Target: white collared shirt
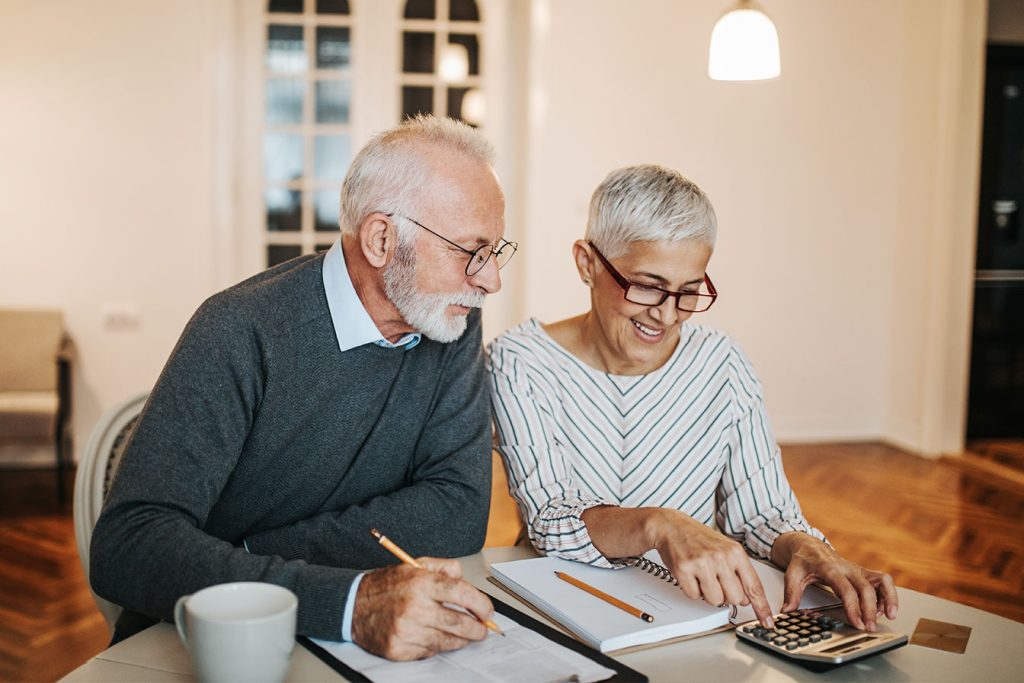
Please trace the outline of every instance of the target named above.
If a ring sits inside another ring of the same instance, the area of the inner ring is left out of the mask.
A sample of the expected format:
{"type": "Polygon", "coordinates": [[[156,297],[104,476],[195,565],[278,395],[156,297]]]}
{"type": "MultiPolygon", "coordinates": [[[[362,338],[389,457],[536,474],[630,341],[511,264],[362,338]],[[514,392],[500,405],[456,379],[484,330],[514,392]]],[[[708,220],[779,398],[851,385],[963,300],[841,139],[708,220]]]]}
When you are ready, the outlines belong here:
{"type": "Polygon", "coordinates": [[[324,259],[323,268],[323,281],[329,309],[340,350],[346,351],[368,343],[373,343],[383,347],[408,350],[416,346],[421,341],[421,334],[417,332],[408,333],[396,343],[389,342],[381,333],[360,300],[355,290],[348,272],[340,237],[331,247],[324,259]]]}

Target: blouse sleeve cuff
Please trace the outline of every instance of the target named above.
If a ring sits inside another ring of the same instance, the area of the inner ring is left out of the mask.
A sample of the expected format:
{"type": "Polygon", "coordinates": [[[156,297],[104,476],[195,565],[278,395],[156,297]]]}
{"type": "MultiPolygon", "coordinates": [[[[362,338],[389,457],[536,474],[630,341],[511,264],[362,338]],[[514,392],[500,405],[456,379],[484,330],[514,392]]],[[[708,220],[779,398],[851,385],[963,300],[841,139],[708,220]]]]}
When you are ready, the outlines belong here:
{"type": "Polygon", "coordinates": [[[831,545],[820,530],[813,527],[804,519],[791,519],[775,518],[765,522],[749,531],[744,538],[744,545],[750,554],[762,559],[770,559],[772,547],[778,536],[790,532],[802,532],[831,545]]]}
{"type": "Polygon", "coordinates": [[[605,568],[616,567],[594,546],[581,513],[590,508],[600,506],[618,506],[615,502],[596,499],[580,500],[565,500],[553,501],[542,510],[535,518],[529,529],[530,540],[538,551],[544,554],[605,568]]]}

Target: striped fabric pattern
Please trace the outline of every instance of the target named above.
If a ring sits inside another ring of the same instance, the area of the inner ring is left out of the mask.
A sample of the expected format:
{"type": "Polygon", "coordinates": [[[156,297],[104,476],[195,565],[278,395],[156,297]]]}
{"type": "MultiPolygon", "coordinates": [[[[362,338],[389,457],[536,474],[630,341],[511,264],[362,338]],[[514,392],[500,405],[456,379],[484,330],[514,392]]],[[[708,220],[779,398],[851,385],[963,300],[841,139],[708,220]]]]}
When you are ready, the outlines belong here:
{"type": "Polygon", "coordinates": [[[500,451],[513,495],[533,544],[540,552],[600,566],[612,566],[593,544],[580,515],[588,508],[599,505],[674,507],[706,525],[714,525],[739,542],[754,556],[768,558],[774,538],[787,531],[803,531],[823,540],[823,535],[806,521],[783,471],[780,452],[769,425],[760,383],[744,353],[726,335],[698,324],[683,323],[679,346],[664,366],[647,375],[618,377],[587,366],[552,339],[534,318],[503,334],[488,347],[488,372],[500,451]]]}

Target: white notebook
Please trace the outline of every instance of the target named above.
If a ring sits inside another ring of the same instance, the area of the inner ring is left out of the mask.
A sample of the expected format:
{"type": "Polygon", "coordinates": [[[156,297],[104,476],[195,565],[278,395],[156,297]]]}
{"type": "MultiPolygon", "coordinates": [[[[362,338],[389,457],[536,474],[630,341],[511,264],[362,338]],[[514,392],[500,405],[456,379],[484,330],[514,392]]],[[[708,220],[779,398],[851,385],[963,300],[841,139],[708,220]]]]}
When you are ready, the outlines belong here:
{"type": "MultiPolygon", "coordinates": [[[[733,623],[741,623],[755,618],[752,608],[714,607],[702,601],[687,598],[664,569],[662,577],[635,566],[617,569],[605,569],[551,557],[538,558],[491,564],[490,570],[495,580],[599,651],[608,652],[711,631],[733,623]],[[648,623],[556,577],[555,571],[564,572],[653,616],[653,622],[648,623]]],[[[784,589],[783,573],[770,565],[757,561],[752,561],[766,592],[770,607],[776,613],[781,609],[784,589]]],[[[838,598],[826,591],[813,586],[806,588],[800,608],[815,608],[838,604],[838,598]]],[[[649,551],[644,558],[658,566],[662,565],[657,551],[649,551]]]]}

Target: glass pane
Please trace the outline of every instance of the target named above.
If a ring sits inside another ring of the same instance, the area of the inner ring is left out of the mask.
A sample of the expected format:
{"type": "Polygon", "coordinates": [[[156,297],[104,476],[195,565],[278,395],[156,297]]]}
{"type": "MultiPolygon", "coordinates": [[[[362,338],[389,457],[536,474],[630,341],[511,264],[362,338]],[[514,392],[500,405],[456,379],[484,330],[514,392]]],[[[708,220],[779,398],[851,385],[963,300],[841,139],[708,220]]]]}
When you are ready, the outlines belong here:
{"type": "Polygon", "coordinates": [[[265,194],[267,230],[274,232],[289,231],[299,231],[301,227],[301,196],[299,191],[282,188],[267,188],[265,194]]]}
{"type": "Polygon", "coordinates": [[[303,174],[303,139],[302,135],[280,134],[266,134],[264,147],[265,179],[269,181],[283,181],[299,179],[303,174]]]}
{"type": "Polygon", "coordinates": [[[315,178],[322,180],[342,180],[351,159],[350,139],[348,135],[317,135],[314,140],[315,152],[315,178]]]}
{"type": "Polygon", "coordinates": [[[303,27],[297,26],[270,24],[268,28],[268,36],[266,60],[266,66],[272,72],[300,72],[305,70],[307,65],[303,35],[303,27]]]}
{"type": "Polygon", "coordinates": [[[405,7],[404,17],[408,19],[434,19],[436,15],[435,4],[435,0],[408,0],[405,7]]]}
{"type": "Polygon", "coordinates": [[[402,91],[402,118],[411,117],[421,113],[425,114],[429,114],[433,113],[433,87],[407,86],[403,86],[402,91]]]}
{"type": "Polygon", "coordinates": [[[314,196],[314,230],[319,231],[336,231],[340,229],[340,189],[326,189],[324,190],[317,190],[314,196]]]}
{"type": "Polygon", "coordinates": [[[351,54],[350,29],[346,27],[326,27],[322,26],[316,28],[316,64],[319,69],[335,69],[345,67],[350,64],[351,54]]]}
{"type": "Polygon", "coordinates": [[[470,88],[453,88],[448,88],[447,97],[447,116],[456,119],[462,119],[462,107],[463,99],[470,88]]]}
{"type": "Polygon", "coordinates": [[[268,267],[273,267],[291,259],[301,255],[301,247],[296,245],[269,245],[267,248],[267,263],[268,267]]]}
{"type": "Polygon", "coordinates": [[[449,35],[449,43],[458,44],[465,46],[467,50],[469,58],[469,75],[479,75],[479,45],[478,36],[474,34],[465,34],[453,33],[449,35]]]}
{"type": "Polygon", "coordinates": [[[266,120],[268,124],[297,124],[302,122],[302,112],[304,81],[295,79],[268,79],[266,83],[266,120]]]}
{"type": "Polygon", "coordinates": [[[349,81],[333,81],[317,81],[315,86],[316,98],[315,106],[317,123],[348,123],[351,98],[351,85],[349,81]]]}
{"type": "Polygon", "coordinates": [[[432,73],[434,69],[434,34],[427,32],[411,32],[405,31],[403,35],[403,72],[410,73],[432,73]]]}
{"type": "Polygon", "coordinates": [[[333,243],[329,243],[327,244],[319,244],[315,245],[315,252],[325,252],[329,250],[333,245],[333,243]]]}
{"type": "Polygon", "coordinates": [[[479,21],[479,14],[476,2],[473,0],[450,0],[449,19],[455,21],[479,21]]]}
{"type": "Polygon", "coordinates": [[[303,0],[270,0],[268,4],[268,8],[270,12],[303,13],[303,0]]]}
{"type": "Polygon", "coordinates": [[[317,13],[322,14],[333,14],[348,15],[350,11],[348,0],[317,0],[317,13]]]}

